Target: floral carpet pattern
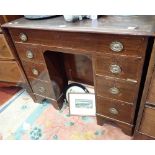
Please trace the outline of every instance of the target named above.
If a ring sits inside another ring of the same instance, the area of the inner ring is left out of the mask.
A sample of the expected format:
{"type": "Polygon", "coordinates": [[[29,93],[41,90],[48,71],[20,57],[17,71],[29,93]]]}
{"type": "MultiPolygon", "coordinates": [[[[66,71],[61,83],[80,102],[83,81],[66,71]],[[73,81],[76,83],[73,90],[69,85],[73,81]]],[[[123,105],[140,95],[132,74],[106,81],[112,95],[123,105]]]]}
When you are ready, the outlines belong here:
{"type": "Polygon", "coordinates": [[[10,103],[7,108],[3,109],[2,110],[0,106],[0,139],[11,140],[107,140],[113,140],[117,139],[124,140],[128,140],[132,138],[123,133],[119,128],[106,124],[102,126],[96,125],[96,117],[78,116],[69,116],[69,107],[65,106],[59,111],[54,109],[51,102],[50,104],[46,101],[41,104],[37,103],[34,103],[26,91],[24,91],[10,103]]]}

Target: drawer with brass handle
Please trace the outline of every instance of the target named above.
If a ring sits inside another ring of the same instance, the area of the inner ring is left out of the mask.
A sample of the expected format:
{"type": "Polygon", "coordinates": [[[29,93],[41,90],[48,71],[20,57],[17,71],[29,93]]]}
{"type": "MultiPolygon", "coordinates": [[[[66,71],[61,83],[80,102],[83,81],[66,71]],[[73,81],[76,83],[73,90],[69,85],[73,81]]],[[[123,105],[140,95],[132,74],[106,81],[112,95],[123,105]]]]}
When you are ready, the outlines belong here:
{"type": "Polygon", "coordinates": [[[50,81],[50,80],[46,66],[43,64],[38,64],[30,62],[24,61],[23,60],[22,64],[28,78],[30,77],[38,79],[45,81],[50,81]]]}
{"type": "Polygon", "coordinates": [[[132,114],[133,108],[131,104],[129,104],[119,101],[109,99],[102,97],[97,96],[96,113],[101,115],[109,117],[115,119],[131,124],[132,122],[132,114]]]}
{"type": "Polygon", "coordinates": [[[140,78],[141,68],[142,63],[143,63],[142,59],[133,57],[133,58],[121,56],[105,55],[103,56],[97,56],[94,58],[95,64],[95,66],[96,74],[109,76],[114,77],[126,79],[137,80],[140,78]]]}
{"type": "Polygon", "coordinates": [[[15,44],[17,51],[17,52],[21,60],[24,60],[33,62],[44,63],[44,58],[41,51],[41,48],[36,45],[27,44],[21,43],[17,43],[15,44]]]}
{"type": "Polygon", "coordinates": [[[52,98],[54,99],[55,97],[53,91],[51,82],[46,82],[34,79],[35,78],[29,78],[30,83],[33,91],[34,93],[45,97],[52,98]]]}
{"type": "Polygon", "coordinates": [[[115,99],[131,103],[135,103],[137,95],[137,84],[132,82],[128,82],[123,80],[116,79],[104,76],[96,76],[96,93],[97,95],[113,99],[115,99]]]}
{"type": "Polygon", "coordinates": [[[58,47],[71,48],[78,51],[79,49],[85,51],[93,52],[106,53],[120,55],[130,55],[139,57],[143,57],[145,53],[145,51],[141,49],[147,44],[147,38],[140,36],[132,36],[126,35],[128,36],[118,35],[114,35],[103,34],[99,34],[76,32],[69,33],[61,31],[62,32],[56,31],[44,31],[44,36],[47,36],[42,39],[42,31],[40,30],[36,30],[32,32],[32,30],[27,29],[10,29],[10,32],[12,37],[15,42],[22,42],[35,44],[39,44],[41,39],[43,45],[48,45],[58,47]]]}

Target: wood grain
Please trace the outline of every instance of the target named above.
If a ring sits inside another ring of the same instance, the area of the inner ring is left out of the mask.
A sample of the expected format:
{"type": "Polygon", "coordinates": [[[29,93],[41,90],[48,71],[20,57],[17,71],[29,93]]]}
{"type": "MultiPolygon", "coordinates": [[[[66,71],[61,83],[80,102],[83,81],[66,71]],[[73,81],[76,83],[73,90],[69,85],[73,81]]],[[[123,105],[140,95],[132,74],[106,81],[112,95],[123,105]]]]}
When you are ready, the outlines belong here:
{"type": "Polygon", "coordinates": [[[29,78],[30,83],[33,91],[35,94],[41,95],[46,97],[46,96],[50,98],[56,99],[55,94],[53,91],[54,90],[50,88],[52,88],[52,83],[50,82],[46,82],[38,80],[33,78],[29,78]],[[44,91],[41,92],[40,89],[41,88],[45,89],[44,90],[44,91]]]}
{"type": "Polygon", "coordinates": [[[48,72],[46,66],[43,64],[38,64],[30,62],[22,61],[22,64],[28,78],[32,78],[30,77],[45,81],[49,82],[50,80],[48,72]],[[37,70],[38,71],[38,75],[33,74],[33,69],[37,70]]]}
{"type": "Polygon", "coordinates": [[[56,100],[43,96],[36,94],[34,94],[35,98],[35,102],[37,103],[41,103],[42,105],[46,100],[46,104],[47,102],[52,104],[52,107],[53,105],[55,109],[60,110],[60,109],[56,100]]]}
{"type": "Polygon", "coordinates": [[[6,60],[13,60],[14,58],[13,54],[12,54],[10,49],[8,45],[7,44],[7,43],[3,34],[0,34],[0,59],[3,60],[1,59],[6,60]]]}
{"type": "Polygon", "coordinates": [[[145,80],[144,88],[141,99],[140,106],[137,119],[136,121],[136,125],[134,135],[138,132],[139,132],[140,125],[142,120],[143,120],[143,114],[145,107],[146,102],[148,93],[150,86],[151,81],[154,69],[155,63],[155,42],[154,42],[150,58],[149,63],[148,69],[146,77],[146,82],[145,80]]]}
{"type": "Polygon", "coordinates": [[[24,60],[32,62],[44,63],[44,59],[43,57],[41,48],[39,46],[30,44],[20,44],[16,43],[15,45],[17,50],[17,52],[21,60],[24,60]],[[33,54],[33,58],[31,59],[28,58],[26,54],[28,52],[26,51],[31,51],[33,54]]]}
{"type": "Polygon", "coordinates": [[[94,85],[93,76],[93,71],[92,66],[93,66],[91,57],[89,56],[73,54],[63,54],[64,56],[65,70],[67,74],[67,79],[70,80],[83,83],[88,84],[93,86],[94,85]]]}
{"type": "Polygon", "coordinates": [[[142,57],[144,53],[140,50],[143,43],[145,43],[145,39],[144,37],[136,36],[126,36],[116,35],[110,34],[112,35],[100,34],[83,33],[69,32],[49,31],[35,30],[35,31],[30,29],[24,30],[26,29],[10,29],[10,32],[13,38],[16,42],[22,42],[19,37],[21,33],[23,33],[27,36],[28,40],[27,39],[26,43],[30,43],[37,44],[41,42],[42,42],[42,45],[47,45],[72,49],[81,50],[86,51],[93,52],[114,53],[114,52],[110,50],[110,44],[114,41],[118,41],[122,43],[124,48],[123,49],[122,54],[127,55],[134,55],[142,57]],[[44,33],[44,39],[42,39],[42,33],[44,33]]]}
{"type": "Polygon", "coordinates": [[[128,80],[128,79],[135,80],[136,83],[139,80],[140,74],[141,69],[140,68],[142,64],[142,62],[140,58],[132,57],[126,56],[128,57],[118,55],[114,56],[115,55],[106,55],[102,56],[96,56],[95,58],[95,62],[96,74],[110,76],[110,77],[121,78],[128,80]],[[112,73],[110,69],[111,65],[116,65],[120,67],[121,71],[120,73],[116,74],[112,73]]]}
{"type": "Polygon", "coordinates": [[[150,104],[155,105],[155,70],[154,68],[154,72],[153,72],[151,81],[149,90],[147,98],[146,103],[150,104]]]}
{"type": "MultiPolygon", "coordinates": [[[[17,49],[17,54],[22,62],[24,61],[32,66],[31,62],[37,65],[42,65],[46,68],[50,78],[50,82],[38,80],[37,77],[33,78],[29,71],[28,72],[26,70],[28,65],[23,65],[23,69],[27,72],[26,74],[27,77],[34,94],[39,100],[45,98],[57,100],[60,95],[70,79],[78,82],[82,82],[94,85],[95,87],[95,95],[100,98],[96,103],[100,114],[97,118],[98,124],[102,125],[102,122],[105,118],[115,123],[127,133],[131,135],[133,132],[135,116],[135,110],[137,106],[137,101],[139,90],[139,86],[144,83],[141,80],[142,71],[146,52],[147,51],[149,55],[150,50],[146,50],[148,44],[149,36],[154,36],[154,29],[149,26],[154,23],[150,21],[155,17],[137,16],[130,17],[124,16],[107,16],[95,21],[87,20],[74,23],[68,23],[62,20],[62,17],[58,18],[36,21],[27,20],[23,18],[2,26],[9,31],[17,49]],[[114,75],[109,72],[109,65],[116,64],[120,65],[122,71],[118,76],[114,75]],[[111,43],[116,41],[121,42],[123,46],[123,50],[120,52],[113,52],[110,47],[111,43]],[[109,114],[107,110],[111,105],[118,109],[120,115],[116,117],[109,114]],[[26,51],[30,49],[34,54],[34,59],[30,60],[26,58],[26,51]],[[114,95],[109,92],[112,87],[117,87],[120,92],[114,95]],[[22,41],[20,37],[21,32],[27,36],[27,41],[22,41]],[[40,86],[48,90],[43,93],[38,92],[40,86]],[[136,25],[136,29],[130,29],[136,25]],[[104,100],[100,99],[104,97],[104,100]]],[[[41,73],[44,69],[40,66],[41,73]]]]}
{"type": "Polygon", "coordinates": [[[134,104],[135,104],[135,99],[137,95],[136,90],[137,92],[136,84],[131,82],[127,82],[125,81],[112,78],[101,76],[96,76],[96,89],[97,89],[96,91],[97,95],[113,99],[116,99],[122,101],[128,102],[134,104]],[[110,88],[112,88],[115,87],[119,89],[119,93],[117,94],[113,94],[110,92],[110,88]]]}
{"type": "Polygon", "coordinates": [[[28,20],[24,18],[19,19],[7,24],[3,25],[3,27],[16,28],[33,29],[37,29],[58,31],[77,32],[97,33],[112,34],[131,35],[154,36],[155,34],[155,26],[154,28],[155,22],[155,16],[103,16],[97,20],[85,20],[79,21],[74,23],[66,22],[63,17],[58,17],[49,19],[39,20],[28,20]]]}
{"type": "Polygon", "coordinates": [[[155,137],[155,118],[154,120],[155,116],[155,108],[148,106],[146,106],[143,113],[143,118],[141,122],[141,124],[139,130],[141,132],[145,134],[149,135],[153,137],[155,137]]]}
{"type": "Polygon", "coordinates": [[[134,135],[133,140],[154,140],[154,138],[142,133],[136,131],[134,135]]]}
{"type": "Polygon", "coordinates": [[[18,64],[14,61],[0,61],[0,81],[9,82],[15,83],[22,82],[23,82],[23,77],[22,79],[21,73],[18,67],[18,64]]]}
{"type": "Polygon", "coordinates": [[[126,104],[128,103],[118,101],[105,98],[101,97],[98,97],[97,95],[97,102],[96,109],[97,107],[96,111],[97,113],[112,118],[125,122],[131,124],[133,123],[132,116],[131,118],[132,114],[133,108],[131,104],[126,104]],[[110,108],[115,108],[118,112],[118,114],[113,114],[110,112],[110,108]]]}

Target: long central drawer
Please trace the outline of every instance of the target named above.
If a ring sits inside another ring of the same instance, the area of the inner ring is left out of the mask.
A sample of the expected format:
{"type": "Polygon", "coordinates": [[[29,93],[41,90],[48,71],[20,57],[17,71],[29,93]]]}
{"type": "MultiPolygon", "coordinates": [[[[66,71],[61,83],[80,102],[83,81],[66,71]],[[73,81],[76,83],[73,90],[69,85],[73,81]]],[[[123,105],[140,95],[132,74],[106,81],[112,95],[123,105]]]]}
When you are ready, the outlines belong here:
{"type": "Polygon", "coordinates": [[[141,50],[142,46],[146,42],[146,38],[145,37],[137,36],[131,36],[115,35],[88,33],[84,33],[78,32],[80,33],[72,32],[65,32],[41,30],[21,29],[10,29],[10,32],[13,39],[16,42],[26,43],[39,44],[58,47],[71,49],[75,49],[78,51],[92,52],[106,53],[113,54],[131,55],[139,57],[143,57],[144,55],[143,51],[141,50]],[[118,50],[118,48],[122,48],[120,52],[115,52],[113,51],[118,50]],[[42,35],[44,34],[44,38],[42,38],[43,36],[42,35]]]}

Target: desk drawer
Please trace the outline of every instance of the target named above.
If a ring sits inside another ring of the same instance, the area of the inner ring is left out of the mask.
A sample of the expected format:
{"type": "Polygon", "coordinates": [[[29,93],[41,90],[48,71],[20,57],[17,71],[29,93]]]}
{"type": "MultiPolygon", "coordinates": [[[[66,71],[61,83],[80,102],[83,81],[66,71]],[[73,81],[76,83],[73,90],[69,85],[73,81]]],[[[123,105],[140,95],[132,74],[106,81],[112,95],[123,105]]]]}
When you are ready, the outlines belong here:
{"type": "Polygon", "coordinates": [[[0,61],[0,81],[9,82],[15,83],[20,82],[24,82],[24,80],[22,76],[22,74],[18,65],[15,61],[0,61]]]}
{"type": "Polygon", "coordinates": [[[95,66],[96,74],[105,75],[114,77],[127,79],[132,80],[134,80],[136,82],[139,78],[141,71],[141,69],[142,59],[129,57],[109,55],[105,55],[103,56],[96,56],[95,59],[95,66]]]}
{"type": "Polygon", "coordinates": [[[113,99],[115,99],[131,103],[134,103],[137,95],[137,84],[131,82],[123,81],[125,80],[120,80],[112,78],[101,76],[96,76],[96,89],[97,95],[113,99]]]}
{"type": "Polygon", "coordinates": [[[55,97],[53,91],[51,82],[45,82],[31,78],[29,78],[30,83],[33,91],[35,94],[41,95],[46,97],[55,99],[55,97]]]}
{"type": "Polygon", "coordinates": [[[97,95],[97,105],[96,103],[97,108],[96,113],[102,115],[107,116],[111,118],[126,122],[127,123],[132,124],[132,109],[133,109],[131,104],[129,104],[122,102],[114,100],[107,99],[102,97],[98,97],[97,95]]]}
{"type": "Polygon", "coordinates": [[[45,81],[50,81],[49,77],[48,72],[45,65],[43,64],[36,64],[31,62],[27,62],[23,61],[22,63],[25,71],[28,77],[30,77],[38,79],[45,81]]]}
{"type": "Polygon", "coordinates": [[[144,108],[144,110],[141,123],[140,126],[140,132],[144,133],[145,134],[150,136],[155,137],[155,107],[152,107],[148,106],[144,108]]]}
{"type": "Polygon", "coordinates": [[[42,53],[41,48],[36,45],[26,44],[16,43],[15,45],[17,50],[18,56],[19,54],[20,59],[33,62],[36,61],[34,62],[43,63],[44,61],[44,59],[42,53]]]}
{"type": "Polygon", "coordinates": [[[10,49],[5,39],[3,34],[0,34],[0,59],[14,59],[14,58],[13,54],[12,54],[10,49]]]}
{"type": "Polygon", "coordinates": [[[144,50],[141,49],[145,47],[145,46],[147,42],[147,39],[143,37],[139,36],[134,36],[114,35],[89,33],[73,32],[67,32],[40,30],[36,30],[14,29],[10,29],[10,34],[11,32],[12,37],[15,41],[16,42],[20,42],[31,43],[47,45],[72,49],[79,51],[83,51],[108,53],[112,54],[129,55],[133,55],[141,57],[143,57],[145,53],[144,50]]]}

